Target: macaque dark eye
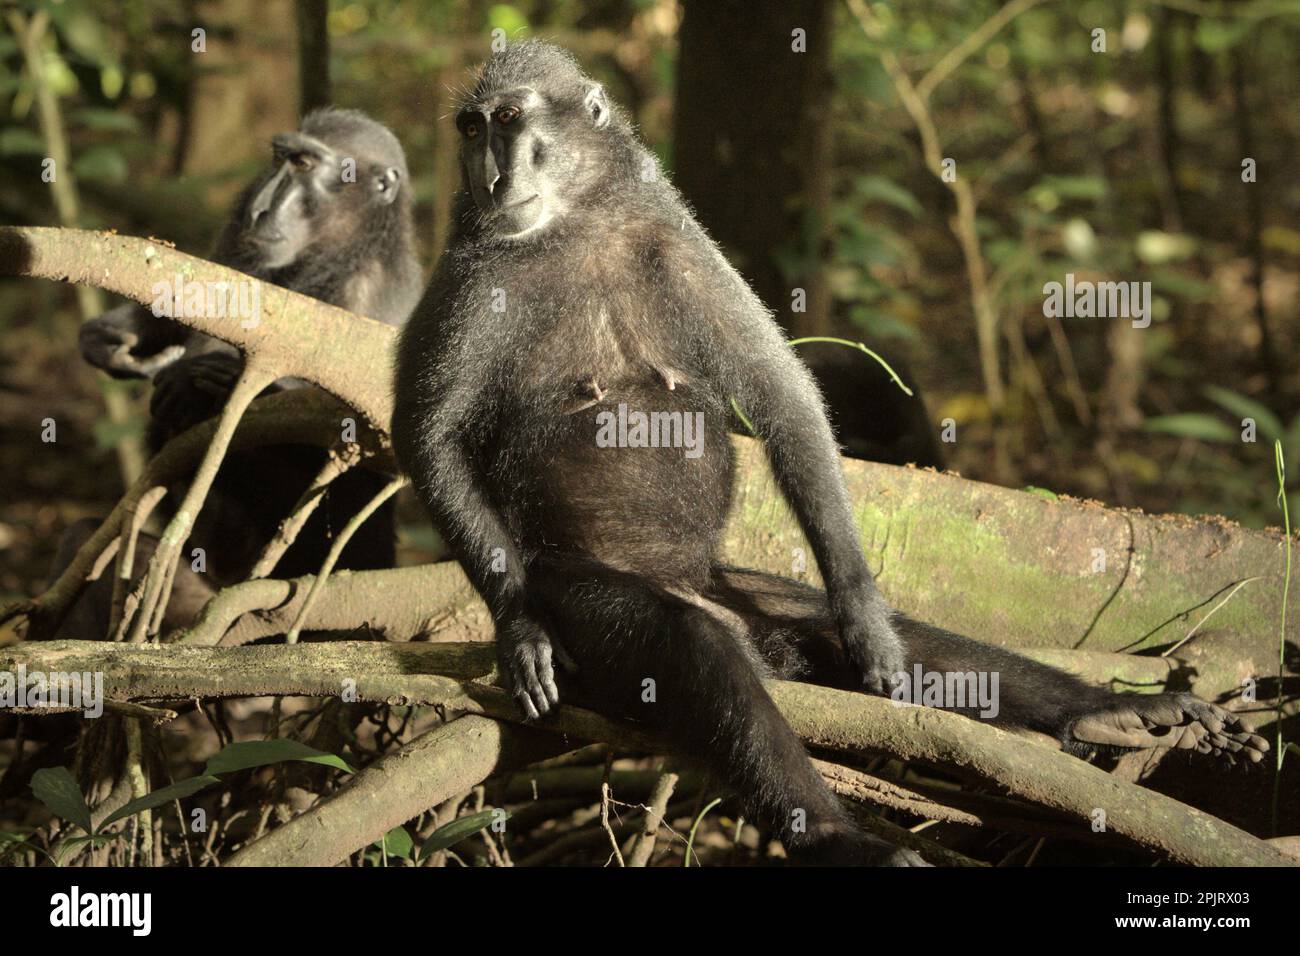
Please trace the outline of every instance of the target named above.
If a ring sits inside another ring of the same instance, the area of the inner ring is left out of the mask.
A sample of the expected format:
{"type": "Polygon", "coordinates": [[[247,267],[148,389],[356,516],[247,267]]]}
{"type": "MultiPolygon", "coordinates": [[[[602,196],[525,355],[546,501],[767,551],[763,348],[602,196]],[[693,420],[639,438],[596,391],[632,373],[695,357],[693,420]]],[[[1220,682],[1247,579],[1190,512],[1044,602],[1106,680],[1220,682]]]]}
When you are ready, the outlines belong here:
{"type": "Polygon", "coordinates": [[[311,170],[314,166],[314,161],[312,157],[304,153],[297,153],[290,156],[290,161],[296,170],[305,172],[311,170]]]}
{"type": "Polygon", "coordinates": [[[520,114],[520,110],[513,107],[504,107],[496,111],[495,115],[496,121],[502,125],[508,125],[516,119],[520,114]]]}
{"type": "Polygon", "coordinates": [[[463,134],[466,139],[473,139],[478,136],[479,130],[477,125],[472,123],[466,125],[463,130],[463,134]]]}

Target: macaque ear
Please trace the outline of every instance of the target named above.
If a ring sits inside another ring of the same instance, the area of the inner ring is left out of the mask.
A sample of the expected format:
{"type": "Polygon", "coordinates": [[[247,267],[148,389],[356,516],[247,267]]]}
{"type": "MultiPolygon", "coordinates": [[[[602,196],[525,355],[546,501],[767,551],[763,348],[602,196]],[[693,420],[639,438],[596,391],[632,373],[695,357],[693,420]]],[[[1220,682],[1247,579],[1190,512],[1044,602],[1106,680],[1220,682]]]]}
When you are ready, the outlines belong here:
{"type": "Polygon", "coordinates": [[[398,195],[401,178],[401,172],[395,167],[388,167],[377,175],[374,182],[376,193],[381,203],[390,204],[398,195]]]}
{"type": "Polygon", "coordinates": [[[584,105],[590,115],[595,128],[602,128],[608,124],[610,117],[610,110],[603,87],[599,84],[594,84],[584,97],[584,105]]]}

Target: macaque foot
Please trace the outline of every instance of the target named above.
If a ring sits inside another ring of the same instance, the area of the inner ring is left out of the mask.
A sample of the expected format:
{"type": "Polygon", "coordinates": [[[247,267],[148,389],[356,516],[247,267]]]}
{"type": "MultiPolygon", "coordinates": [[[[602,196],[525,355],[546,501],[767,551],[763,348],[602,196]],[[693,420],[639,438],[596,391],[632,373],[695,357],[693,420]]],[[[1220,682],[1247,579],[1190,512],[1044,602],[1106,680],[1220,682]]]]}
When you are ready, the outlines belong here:
{"type": "Polygon", "coordinates": [[[823,866],[931,867],[917,852],[892,843],[881,837],[853,828],[830,827],[823,835],[809,834],[808,839],[792,853],[792,859],[802,865],[823,866]]]}
{"type": "Polygon", "coordinates": [[[1221,759],[1234,766],[1237,762],[1258,763],[1270,748],[1266,740],[1252,731],[1238,716],[1188,693],[1166,693],[1157,695],[1128,694],[1118,695],[1100,709],[1077,718],[1067,730],[1068,736],[1082,745],[1140,749],[1149,748],[1191,750],[1221,759]]]}

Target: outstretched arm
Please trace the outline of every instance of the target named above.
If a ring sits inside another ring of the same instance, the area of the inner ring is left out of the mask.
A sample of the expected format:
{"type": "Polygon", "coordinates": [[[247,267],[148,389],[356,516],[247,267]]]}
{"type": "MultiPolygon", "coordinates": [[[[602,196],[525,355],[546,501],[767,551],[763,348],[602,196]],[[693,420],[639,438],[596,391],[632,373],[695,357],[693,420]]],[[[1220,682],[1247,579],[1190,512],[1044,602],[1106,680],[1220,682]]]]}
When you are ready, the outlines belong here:
{"type": "Polygon", "coordinates": [[[903,670],[903,649],[891,622],[892,612],[879,592],[865,560],[842,473],[839,452],[813,377],[788,345],[778,325],[740,278],[725,266],[735,285],[716,299],[730,303],[704,350],[716,353],[715,368],[722,386],[753,424],[766,449],[778,485],[794,511],[817,560],[845,648],[860,675],[865,690],[887,694],[893,675],[903,670]]]}

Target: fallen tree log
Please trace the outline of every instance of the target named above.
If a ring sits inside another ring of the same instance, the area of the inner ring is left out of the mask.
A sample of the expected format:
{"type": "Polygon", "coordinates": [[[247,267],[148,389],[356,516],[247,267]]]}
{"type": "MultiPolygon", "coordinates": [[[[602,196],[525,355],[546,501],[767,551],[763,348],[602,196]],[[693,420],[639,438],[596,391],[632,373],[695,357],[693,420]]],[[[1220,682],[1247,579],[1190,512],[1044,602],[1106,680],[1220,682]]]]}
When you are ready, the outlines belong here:
{"type": "MultiPolygon", "coordinates": [[[[899,707],[889,700],[793,682],[769,681],[769,689],[786,719],[805,742],[821,750],[856,757],[873,752],[952,769],[1025,800],[1070,815],[1080,827],[1090,827],[1103,810],[1106,830],[1125,845],[1139,845],[1178,862],[1200,865],[1292,865],[1295,861],[1250,834],[1159,793],[1143,789],[1063,753],[976,721],[929,708],[899,707]]],[[[346,692],[355,700],[436,705],[513,722],[521,718],[503,690],[483,683],[494,675],[494,649],[489,643],[403,644],[342,642],[225,648],[53,641],[0,649],[0,671],[103,673],[103,695],[112,700],[142,702],[207,697],[283,695],[334,696],[346,692]]],[[[650,752],[664,749],[643,732],[580,709],[563,705],[541,725],[548,731],[650,752]]]]}
{"type": "MultiPolygon", "coordinates": [[[[1240,691],[1244,679],[1276,675],[1287,545],[1281,532],[1249,530],[1218,517],[1156,516],[1069,499],[1053,499],[928,471],[846,459],[844,470],[869,562],[886,597],[900,610],[957,632],[1010,647],[1136,652],[1172,645],[1204,621],[1196,636],[1179,650],[1187,666],[1179,676],[1193,691],[1211,699],[1240,691]]],[[[738,483],[724,547],[728,562],[819,583],[809,548],[774,483],[758,443],[738,439],[738,483]]],[[[1300,615],[1289,615],[1285,640],[1300,643],[1300,615]]]]}
{"type": "MultiPolygon", "coordinates": [[[[361,628],[386,641],[426,640],[439,642],[482,641],[491,631],[491,617],[456,561],[380,571],[335,572],[321,589],[321,597],[307,619],[308,628],[321,631],[345,631],[361,628]],[[420,594],[419,602],[409,601],[410,594],[420,594]]],[[[286,633],[302,605],[313,580],[310,576],[291,580],[268,579],[248,582],[224,589],[206,607],[193,626],[172,636],[175,643],[197,646],[235,646],[286,633]]],[[[1160,691],[1192,667],[1183,656],[1151,657],[1100,651],[1047,648],[1019,648],[1021,653],[1099,684],[1114,682],[1126,689],[1160,691]]]]}

